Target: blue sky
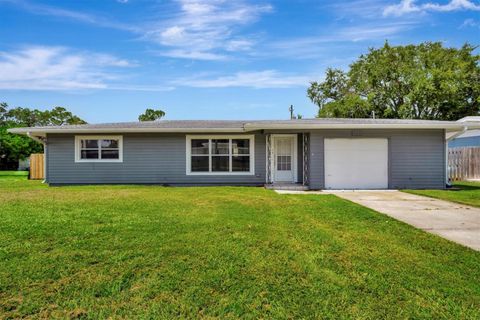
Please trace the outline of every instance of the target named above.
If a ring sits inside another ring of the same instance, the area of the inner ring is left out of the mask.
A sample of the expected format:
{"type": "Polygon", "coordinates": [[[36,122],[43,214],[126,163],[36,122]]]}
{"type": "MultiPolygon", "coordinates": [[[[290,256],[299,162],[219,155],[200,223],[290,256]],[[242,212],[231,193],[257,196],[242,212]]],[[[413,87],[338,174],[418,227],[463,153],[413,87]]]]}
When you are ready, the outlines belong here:
{"type": "Polygon", "coordinates": [[[395,0],[320,1],[294,0],[265,1],[229,0],[175,0],[171,1],[123,0],[44,1],[30,0],[0,0],[0,101],[8,102],[10,106],[21,106],[43,109],[63,105],[90,123],[132,121],[147,107],[161,108],[167,113],[166,119],[280,119],[288,117],[288,106],[293,103],[297,112],[306,117],[313,117],[318,109],[305,97],[309,81],[322,80],[326,67],[345,68],[370,47],[380,47],[386,39],[393,45],[416,43],[424,41],[443,41],[446,46],[461,46],[465,41],[480,46],[480,0],[427,1],[395,0]]]}

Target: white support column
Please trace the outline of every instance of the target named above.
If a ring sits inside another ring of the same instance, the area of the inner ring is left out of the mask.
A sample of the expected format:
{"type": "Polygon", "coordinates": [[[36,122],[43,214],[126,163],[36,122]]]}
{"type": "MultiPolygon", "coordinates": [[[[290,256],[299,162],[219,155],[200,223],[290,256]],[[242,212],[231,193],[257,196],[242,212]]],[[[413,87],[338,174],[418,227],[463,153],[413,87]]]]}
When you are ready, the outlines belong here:
{"type": "Polygon", "coordinates": [[[309,138],[308,133],[304,133],[302,134],[303,140],[302,138],[303,146],[302,144],[303,160],[303,185],[305,186],[309,185],[309,138]]]}
{"type": "Polygon", "coordinates": [[[271,147],[272,149],[271,142],[271,134],[266,134],[266,182],[267,184],[271,184],[272,182],[272,178],[271,157],[271,147]]]}

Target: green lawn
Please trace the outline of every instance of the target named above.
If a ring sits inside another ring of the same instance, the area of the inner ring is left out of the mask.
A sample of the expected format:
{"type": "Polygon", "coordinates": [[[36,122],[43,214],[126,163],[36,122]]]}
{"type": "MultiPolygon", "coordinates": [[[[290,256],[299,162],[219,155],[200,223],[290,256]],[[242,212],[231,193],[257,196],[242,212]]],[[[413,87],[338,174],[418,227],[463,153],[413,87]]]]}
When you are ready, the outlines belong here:
{"type": "Polygon", "coordinates": [[[422,195],[431,197],[450,201],[473,206],[480,207],[480,182],[458,182],[454,184],[454,188],[447,190],[404,190],[407,192],[414,194],[422,195]]]}
{"type": "Polygon", "coordinates": [[[260,188],[213,187],[209,188],[172,188],[149,186],[48,187],[37,181],[0,179],[0,318],[186,318],[281,318],[382,319],[391,318],[480,319],[480,253],[455,244],[331,195],[282,195],[260,188]]]}
{"type": "Polygon", "coordinates": [[[28,176],[28,171],[1,171],[0,169],[0,177],[21,177],[28,176]]]}

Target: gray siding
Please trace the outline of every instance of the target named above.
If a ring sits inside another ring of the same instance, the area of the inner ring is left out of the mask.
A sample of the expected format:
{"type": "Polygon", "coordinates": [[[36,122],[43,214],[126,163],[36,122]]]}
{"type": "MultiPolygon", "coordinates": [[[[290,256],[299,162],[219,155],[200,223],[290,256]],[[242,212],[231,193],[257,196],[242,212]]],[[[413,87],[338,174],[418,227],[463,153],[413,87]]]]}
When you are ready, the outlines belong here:
{"type": "MultiPolygon", "coordinates": [[[[186,134],[163,134],[148,133],[143,134],[123,134],[123,163],[75,163],[74,134],[49,134],[47,138],[47,181],[51,184],[94,184],[105,183],[109,184],[122,183],[189,185],[213,185],[217,184],[234,185],[262,185],[265,181],[265,135],[260,133],[255,134],[255,175],[234,175],[198,176],[186,175],[186,134]]],[[[445,146],[443,130],[311,130],[310,135],[309,180],[311,189],[324,189],[324,138],[345,137],[383,137],[389,139],[389,188],[445,188],[445,146]]],[[[301,182],[302,164],[301,135],[299,135],[299,144],[298,175],[301,182]]]]}
{"type": "Polygon", "coordinates": [[[311,143],[310,148],[310,187],[313,189],[324,189],[324,138],[373,137],[379,137],[388,138],[389,142],[389,188],[398,189],[410,188],[415,189],[431,188],[436,189],[441,189],[445,187],[445,143],[443,130],[317,130],[311,132],[310,139],[311,143]]]}
{"type": "Polygon", "coordinates": [[[161,134],[150,133],[146,134],[123,134],[123,163],[75,163],[75,139],[73,134],[49,134],[47,138],[48,142],[47,153],[47,182],[51,184],[97,184],[101,183],[110,184],[120,183],[125,184],[133,183],[146,184],[199,184],[262,185],[265,181],[265,136],[260,134],[255,134],[255,175],[218,175],[212,176],[186,175],[186,134],[161,134]]]}

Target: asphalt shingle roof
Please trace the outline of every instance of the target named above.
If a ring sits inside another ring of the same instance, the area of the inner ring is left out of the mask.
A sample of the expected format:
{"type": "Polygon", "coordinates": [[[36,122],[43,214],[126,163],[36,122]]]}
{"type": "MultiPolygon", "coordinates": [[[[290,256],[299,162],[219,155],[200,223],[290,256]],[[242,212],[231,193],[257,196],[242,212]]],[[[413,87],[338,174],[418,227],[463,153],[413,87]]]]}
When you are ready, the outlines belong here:
{"type": "Polygon", "coordinates": [[[95,124],[73,125],[53,126],[33,127],[38,130],[43,129],[107,129],[111,128],[118,129],[144,128],[187,129],[196,128],[200,129],[205,128],[232,128],[241,129],[248,125],[290,125],[294,124],[297,125],[306,124],[310,125],[335,124],[452,124],[457,123],[452,121],[411,120],[405,119],[356,119],[334,118],[316,118],[314,119],[273,120],[160,120],[156,121],[105,123],[95,124]]]}

